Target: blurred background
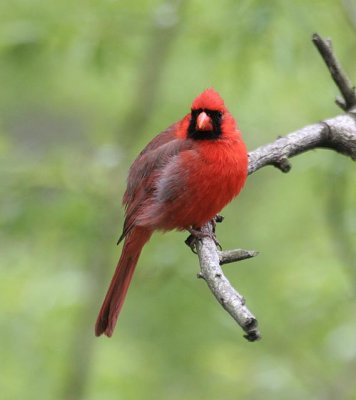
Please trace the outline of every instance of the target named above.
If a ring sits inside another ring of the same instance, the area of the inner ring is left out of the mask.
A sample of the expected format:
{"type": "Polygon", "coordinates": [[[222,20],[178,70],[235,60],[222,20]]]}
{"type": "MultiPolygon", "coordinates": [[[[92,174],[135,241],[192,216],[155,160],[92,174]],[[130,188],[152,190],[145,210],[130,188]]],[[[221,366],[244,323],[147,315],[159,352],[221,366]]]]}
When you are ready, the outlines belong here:
{"type": "Polygon", "coordinates": [[[293,170],[287,175],[268,167],[251,176],[242,195],[224,210],[225,222],[218,227],[218,237],[224,248],[241,247],[261,251],[257,258],[224,268],[228,276],[245,297],[259,321],[263,340],[252,344],[243,339],[241,330],[216,302],[202,280],[197,280],[198,260],[184,244],[187,233],[156,234],[144,250],[113,338],[94,338],[93,325],[121,250],[115,244],[124,221],[121,203],[128,167],[140,150],[153,136],[187,113],[194,97],[210,85],[220,92],[239,125],[250,150],[301,127],[341,113],[334,103],[337,90],[310,39],[313,32],[332,38],[337,55],[355,84],[356,80],[356,2],[351,0],[285,1],[250,0],[210,2],[201,0],[133,1],[96,0],[75,2],[69,1],[12,0],[0,2],[0,245],[1,249],[0,292],[0,387],[2,399],[86,399],[90,400],[115,399],[356,399],[356,255],[355,164],[345,157],[321,149],[292,159],[293,170]]]}

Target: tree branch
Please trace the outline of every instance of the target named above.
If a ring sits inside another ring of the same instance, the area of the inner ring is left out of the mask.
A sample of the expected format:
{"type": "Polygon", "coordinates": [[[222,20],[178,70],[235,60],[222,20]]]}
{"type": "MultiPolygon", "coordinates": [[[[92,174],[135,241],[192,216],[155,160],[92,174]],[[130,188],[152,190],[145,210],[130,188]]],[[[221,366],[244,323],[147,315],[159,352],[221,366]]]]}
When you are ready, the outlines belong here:
{"type": "Polygon", "coordinates": [[[270,165],[277,167],[283,172],[288,172],[291,166],[288,160],[289,158],[310,150],[320,148],[328,148],[350,157],[356,161],[356,120],[350,115],[342,115],[316,124],[310,125],[289,134],[284,137],[280,137],[274,142],[260,147],[249,153],[249,175],[261,168],[270,165]]]}
{"type": "Polygon", "coordinates": [[[356,91],[347,75],[346,75],[333,52],[332,45],[331,41],[322,39],[317,33],[313,33],[312,40],[326,64],[335,83],[339,89],[342,95],[343,99],[337,98],[336,103],[345,111],[347,111],[356,113],[356,91]]]}
{"type": "Polygon", "coordinates": [[[261,338],[257,328],[257,320],[245,305],[245,299],[233,288],[228,280],[224,275],[220,265],[219,255],[214,241],[211,237],[213,233],[213,225],[210,223],[204,226],[201,231],[208,235],[197,242],[197,249],[201,270],[198,277],[203,278],[218,301],[225,309],[230,314],[246,333],[245,338],[250,341],[254,341],[261,338]]]}
{"type": "MultiPolygon", "coordinates": [[[[336,84],[339,88],[344,99],[336,101],[348,114],[342,115],[313,124],[279,138],[272,143],[264,145],[249,153],[249,164],[248,171],[249,175],[268,165],[275,166],[283,172],[289,172],[291,168],[289,158],[310,150],[321,148],[333,150],[356,161],[356,121],[354,113],[356,113],[356,98],[355,89],[341,68],[333,52],[330,41],[326,41],[315,33],[312,39],[329,69],[336,84]]],[[[234,250],[226,252],[219,252],[214,241],[211,237],[214,229],[210,222],[201,228],[208,236],[198,241],[197,248],[201,271],[198,277],[203,278],[218,301],[246,333],[245,338],[251,342],[261,338],[258,328],[257,320],[247,307],[243,296],[236,291],[224,275],[220,265],[229,262],[238,261],[258,254],[250,251],[249,257],[247,250],[234,250]]]]}

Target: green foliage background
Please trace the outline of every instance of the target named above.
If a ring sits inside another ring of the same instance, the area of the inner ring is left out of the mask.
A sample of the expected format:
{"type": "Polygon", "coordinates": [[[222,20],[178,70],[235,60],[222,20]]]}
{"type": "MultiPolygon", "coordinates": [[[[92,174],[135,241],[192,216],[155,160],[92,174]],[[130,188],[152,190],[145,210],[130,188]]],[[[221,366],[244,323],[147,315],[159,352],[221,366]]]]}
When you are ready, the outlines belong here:
{"type": "Polygon", "coordinates": [[[251,176],[242,195],[222,212],[226,219],[217,233],[224,248],[239,247],[257,249],[262,253],[256,258],[225,269],[230,279],[240,290],[259,319],[263,341],[248,344],[237,326],[214,300],[202,281],[195,279],[198,268],[197,258],[183,245],[186,233],[157,234],[145,248],[113,339],[93,338],[93,325],[107,285],[121,250],[114,245],[122,226],[123,213],[120,207],[128,167],[139,150],[157,133],[188,112],[192,99],[206,87],[215,86],[236,118],[250,150],[284,134],[340,112],[333,103],[337,91],[309,38],[314,31],[332,38],[337,55],[355,83],[356,79],[356,4],[352,0],[280,1],[245,0],[117,1],[112,0],[68,1],[13,0],[0,2],[0,224],[1,267],[0,274],[0,387],[2,399],[148,399],[356,399],[356,256],[355,165],[344,157],[322,150],[296,157],[291,173],[286,175],[268,167],[251,176]]]}

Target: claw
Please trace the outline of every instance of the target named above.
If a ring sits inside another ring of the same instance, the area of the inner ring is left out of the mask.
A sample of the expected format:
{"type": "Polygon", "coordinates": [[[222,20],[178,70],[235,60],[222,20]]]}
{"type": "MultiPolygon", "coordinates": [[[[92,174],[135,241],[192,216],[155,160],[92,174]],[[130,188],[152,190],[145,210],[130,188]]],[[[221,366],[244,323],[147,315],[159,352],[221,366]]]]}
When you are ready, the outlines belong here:
{"type": "Polygon", "coordinates": [[[191,251],[195,254],[197,254],[196,247],[197,241],[198,239],[192,234],[191,233],[185,241],[185,243],[189,248],[190,246],[191,251]]]}
{"type": "Polygon", "coordinates": [[[190,233],[189,237],[185,240],[185,242],[190,248],[194,254],[197,254],[196,247],[197,249],[197,244],[198,240],[208,236],[202,232],[196,229],[192,228],[187,228],[188,232],[190,232],[190,233]]]}

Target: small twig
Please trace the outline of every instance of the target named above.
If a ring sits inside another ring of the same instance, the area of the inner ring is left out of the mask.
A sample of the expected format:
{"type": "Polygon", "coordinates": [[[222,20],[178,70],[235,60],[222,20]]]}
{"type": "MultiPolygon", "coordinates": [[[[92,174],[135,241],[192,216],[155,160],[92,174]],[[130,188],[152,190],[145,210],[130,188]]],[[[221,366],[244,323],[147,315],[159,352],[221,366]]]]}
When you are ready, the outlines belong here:
{"type": "Polygon", "coordinates": [[[352,112],[356,113],[356,91],[351,82],[339,63],[334,54],[330,40],[326,40],[322,38],[315,32],[312,37],[312,41],[318,50],[329,70],[333,79],[340,91],[342,95],[342,99],[338,97],[335,102],[345,111],[352,112]]]}
{"type": "Polygon", "coordinates": [[[220,265],[222,265],[235,262],[240,261],[254,257],[258,255],[259,254],[257,251],[251,250],[238,249],[234,249],[234,250],[223,251],[219,251],[218,253],[219,257],[220,265]]]}

